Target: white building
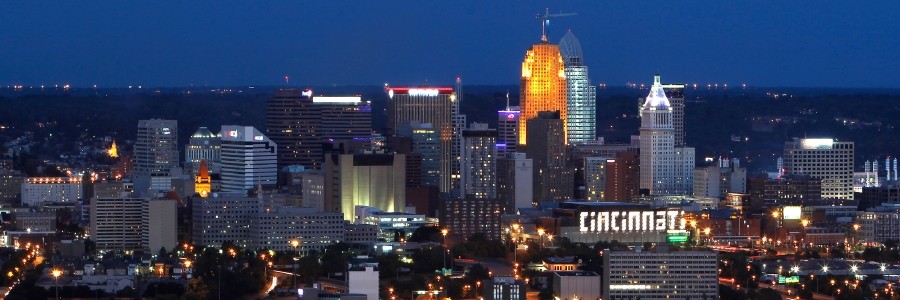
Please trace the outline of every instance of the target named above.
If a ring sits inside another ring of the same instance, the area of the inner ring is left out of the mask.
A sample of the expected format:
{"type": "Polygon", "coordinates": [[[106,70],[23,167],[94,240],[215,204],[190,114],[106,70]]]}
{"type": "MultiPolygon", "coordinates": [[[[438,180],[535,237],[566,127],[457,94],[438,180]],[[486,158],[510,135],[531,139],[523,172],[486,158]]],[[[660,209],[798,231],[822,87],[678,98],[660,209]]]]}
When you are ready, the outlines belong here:
{"type": "Polygon", "coordinates": [[[694,148],[688,147],[675,147],[673,117],[672,107],[665,94],[658,74],[654,78],[654,83],[641,109],[640,146],[640,188],[649,190],[651,195],[691,195],[693,187],[694,148]]]}
{"type": "Polygon", "coordinates": [[[54,203],[76,203],[82,196],[82,184],[81,180],[77,178],[57,177],[29,177],[23,182],[21,188],[21,196],[22,204],[30,206],[37,206],[54,203]]]}
{"type": "Polygon", "coordinates": [[[496,164],[497,154],[496,143],[497,131],[488,128],[487,124],[481,123],[472,123],[469,128],[462,131],[462,157],[460,161],[461,165],[462,187],[459,197],[464,198],[467,194],[472,195],[477,198],[492,199],[496,198],[497,187],[496,164]]]}
{"type": "Polygon", "coordinates": [[[882,244],[889,240],[900,241],[900,204],[883,204],[882,206],[871,208],[863,212],[859,212],[857,219],[860,226],[857,235],[857,243],[877,243],[882,244]]]}
{"type": "Polygon", "coordinates": [[[142,245],[144,250],[151,254],[157,254],[159,250],[164,248],[167,251],[171,251],[178,245],[177,234],[178,232],[176,219],[177,217],[177,208],[178,204],[176,200],[168,199],[155,199],[151,200],[143,201],[142,218],[142,245]]]}
{"type": "Polygon", "coordinates": [[[660,245],[654,251],[643,251],[639,249],[635,251],[608,251],[604,257],[603,286],[603,299],[643,299],[647,300],[682,299],[715,299],[718,294],[717,257],[716,253],[712,251],[669,251],[668,247],[660,245]]]}
{"type": "MultiPolygon", "coordinates": [[[[143,225],[144,199],[129,197],[93,197],[90,204],[90,239],[96,243],[97,250],[102,252],[114,250],[125,251],[143,250],[143,225]]],[[[174,223],[174,219],[169,220],[174,223]]]]}
{"type": "Polygon", "coordinates": [[[786,174],[804,174],[817,179],[821,179],[821,197],[831,199],[854,200],[853,189],[854,142],[839,142],[829,138],[805,138],[786,142],[784,150],[784,166],[786,174]]]}
{"type": "Polygon", "coordinates": [[[375,300],[379,299],[379,289],[380,283],[379,279],[378,262],[363,262],[365,263],[348,264],[348,291],[352,294],[365,294],[368,300],[375,300]]]}
{"type": "Polygon", "coordinates": [[[498,160],[497,175],[498,199],[500,201],[505,213],[515,213],[517,209],[524,208],[531,208],[533,199],[533,189],[529,187],[533,186],[533,163],[532,159],[527,158],[525,153],[510,152],[507,157],[498,160]]]}
{"type": "Polygon", "coordinates": [[[746,168],[740,167],[739,160],[735,159],[730,160],[726,159],[720,159],[716,165],[699,168],[694,169],[693,186],[693,195],[697,197],[711,197],[721,199],[725,197],[728,193],[738,193],[742,194],[746,193],[747,177],[747,172],[746,168]]]}
{"type": "Polygon", "coordinates": [[[554,296],[561,300],[597,299],[606,298],[601,296],[601,279],[599,275],[593,272],[583,271],[563,271],[553,273],[553,288],[554,296]]]}
{"type": "Polygon", "coordinates": [[[559,43],[560,52],[564,59],[567,88],[567,128],[569,144],[596,139],[596,87],[590,83],[588,67],[584,65],[581,44],[570,30],[562,38],[559,43]]]}
{"type": "Polygon", "coordinates": [[[277,145],[255,128],[251,126],[244,126],[222,125],[221,163],[222,191],[227,192],[243,192],[253,189],[258,185],[274,185],[277,181],[277,145]]]}

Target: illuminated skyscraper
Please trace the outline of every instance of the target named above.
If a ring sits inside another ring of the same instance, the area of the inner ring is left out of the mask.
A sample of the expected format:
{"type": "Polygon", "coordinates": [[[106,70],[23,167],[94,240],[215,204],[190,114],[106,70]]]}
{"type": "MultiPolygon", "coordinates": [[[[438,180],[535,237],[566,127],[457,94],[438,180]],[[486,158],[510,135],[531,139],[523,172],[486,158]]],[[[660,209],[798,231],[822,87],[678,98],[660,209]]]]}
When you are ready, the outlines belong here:
{"type": "Polygon", "coordinates": [[[673,124],[675,140],[675,147],[683,147],[685,144],[684,115],[685,111],[684,84],[663,84],[663,88],[673,110],[673,124]]]}
{"type": "Polygon", "coordinates": [[[804,174],[821,181],[821,198],[850,200],[854,199],[853,187],[854,141],[839,141],[829,138],[803,138],[786,142],[784,149],[784,167],[787,174],[804,174]]]}
{"type": "Polygon", "coordinates": [[[447,87],[422,87],[418,88],[400,87],[385,87],[389,97],[388,106],[388,134],[397,135],[399,129],[404,125],[415,122],[432,124],[439,133],[440,139],[440,192],[450,192],[454,185],[454,180],[458,182],[460,175],[452,173],[455,169],[458,173],[458,167],[452,166],[459,163],[459,157],[452,156],[459,151],[453,151],[456,131],[453,127],[456,122],[454,122],[454,113],[458,111],[457,99],[453,88],[447,87]]]}
{"type": "Polygon", "coordinates": [[[253,126],[246,126],[222,125],[221,160],[222,192],[244,192],[255,188],[259,185],[276,185],[277,173],[277,145],[253,126]]]}
{"type": "Polygon", "coordinates": [[[663,86],[660,82],[660,75],[655,75],[654,83],[641,109],[640,145],[640,188],[649,190],[650,195],[692,195],[693,184],[694,148],[675,146],[675,134],[673,116],[673,109],[665,94],[663,86]]]}
{"type": "Polygon", "coordinates": [[[534,45],[526,53],[522,66],[520,89],[520,105],[521,111],[519,123],[519,144],[527,145],[527,136],[526,121],[537,117],[539,111],[558,111],[563,125],[563,137],[566,137],[568,111],[567,106],[567,86],[564,61],[558,46],[550,43],[545,38],[539,43],[534,45]]]}
{"type": "Polygon", "coordinates": [[[567,100],[568,118],[567,123],[568,143],[588,141],[596,139],[596,86],[591,85],[589,77],[588,68],[584,63],[580,43],[571,31],[568,31],[559,42],[560,51],[564,59],[567,88],[567,100]]]}

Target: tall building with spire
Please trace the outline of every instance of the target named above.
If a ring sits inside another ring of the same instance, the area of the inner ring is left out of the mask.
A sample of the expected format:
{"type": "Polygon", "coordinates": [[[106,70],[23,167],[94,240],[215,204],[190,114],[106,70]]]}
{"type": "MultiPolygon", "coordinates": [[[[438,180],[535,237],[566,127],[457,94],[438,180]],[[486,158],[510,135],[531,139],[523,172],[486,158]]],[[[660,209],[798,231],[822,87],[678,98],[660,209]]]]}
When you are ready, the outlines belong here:
{"type": "Polygon", "coordinates": [[[582,142],[596,139],[596,86],[591,85],[589,77],[588,67],[584,64],[581,45],[570,29],[562,38],[559,43],[560,51],[564,61],[567,86],[566,90],[568,115],[567,125],[568,143],[582,142]]]}
{"type": "Polygon", "coordinates": [[[526,121],[537,117],[539,111],[558,111],[563,124],[565,137],[568,117],[567,98],[567,85],[564,61],[558,45],[550,44],[545,30],[540,43],[534,45],[527,51],[522,65],[520,87],[520,106],[521,112],[519,116],[519,145],[527,145],[527,130],[526,121]]]}
{"type": "Polygon", "coordinates": [[[641,108],[640,149],[640,188],[648,190],[651,195],[688,195],[692,193],[694,160],[694,148],[688,147],[676,147],[673,108],[666,95],[663,86],[660,82],[660,76],[656,75],[651,89],[641,108]]]}
{"type": "Polygon", "coordinates": [[[212,190],[211,183],[211,177],[208,170],[206,160],[201,160],[199,164],[199,169],[197,173],[195,179],[195,192],[203,198],[208,197],[212,190]]]}

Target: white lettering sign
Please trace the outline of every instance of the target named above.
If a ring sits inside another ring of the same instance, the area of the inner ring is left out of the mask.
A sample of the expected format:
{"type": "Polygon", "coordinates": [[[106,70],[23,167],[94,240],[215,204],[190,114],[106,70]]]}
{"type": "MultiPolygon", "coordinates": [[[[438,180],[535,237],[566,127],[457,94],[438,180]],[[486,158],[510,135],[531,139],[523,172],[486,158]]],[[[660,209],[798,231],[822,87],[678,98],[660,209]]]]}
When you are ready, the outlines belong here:
{"type": "Polygon", "coordinates": [[[685,223],[683,219],[683,211],[669,210],[662,210],[658,211],[606,211],[596,212],[584,211],[579,214],[580,232],[663,232],[667,230],[685,229],[685,223]]]}
{"type": "Polygon", "coordinates": [[[413,88],[408,90],[408,94],[412,96],[438,96],[439,94],[439,90],[437,89],[417,89],[413,88]]]}

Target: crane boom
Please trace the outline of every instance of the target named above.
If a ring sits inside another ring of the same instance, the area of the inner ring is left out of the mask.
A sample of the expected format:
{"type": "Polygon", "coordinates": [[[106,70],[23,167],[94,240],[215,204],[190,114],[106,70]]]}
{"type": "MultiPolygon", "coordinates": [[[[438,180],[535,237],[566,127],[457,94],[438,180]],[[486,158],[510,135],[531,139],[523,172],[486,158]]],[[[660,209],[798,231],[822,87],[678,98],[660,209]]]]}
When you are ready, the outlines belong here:
{"type": "Polygon", "coordinates": [[[542,36],[541,38],[542,42],[548,42],[549,38],[549,27],[550,19],[557,17],[574,16],[578,13],[563,13],[561,12],[556,14],[552,14],[549,12],[549,8],[547,8],[544,14],[537,14],[535,19],[541,20],[542,26],[542,36]]]}

